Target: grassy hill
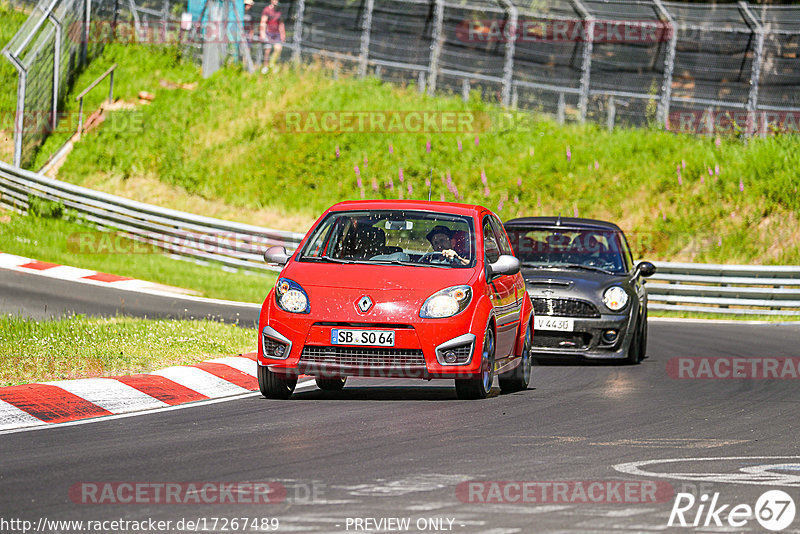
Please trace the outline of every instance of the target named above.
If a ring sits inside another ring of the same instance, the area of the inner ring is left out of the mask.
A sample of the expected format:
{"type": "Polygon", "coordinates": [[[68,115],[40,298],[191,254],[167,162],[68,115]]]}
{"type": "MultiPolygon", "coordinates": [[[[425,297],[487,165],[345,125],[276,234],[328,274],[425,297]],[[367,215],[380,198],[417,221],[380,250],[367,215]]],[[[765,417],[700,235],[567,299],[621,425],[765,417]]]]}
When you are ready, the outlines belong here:
{"type": "MultiPolygon", "coordinates": [[[[84,137],[58,172],[58,178],[164,205],[245,221],[304,231],[320,212],[339,199],[427,197],[426,179],[432,175],[432,196],[487,205],[506,219],[523,215],[560,214],[600,218],[618,222],[627,231],[640,258],[676,261],[800,264],[800,176],[800,139],[795,135],[745,141],[734,138],[702,138],[644,129],[617,130],[610,133],[595,125],[558,125],[548,118],[513,114],[498,125],[496,110],[475,98],[466,103],[456,97],[426,97],[412,87],[398,87],[372,78],[332,80],[320,66],[289,69],[267,76],[249,74],[234,66],[204,80],[195,66],[184,61],[174,49],[113,45],[84,72],[76,87],[82,87],[114,62],[120,63],[115,93],[133,104],[140,90],[155,94],[152,103],[113,113],[105,125],[84,137]],[[437,110],[487,113],[492,125],[477,133],[342,133],[283,133],[277,127],[283,112],[324,110],[401,111],[437,110]]],[[[53,151],[61,142],[53,138],[43,152],[53,151]]]]}

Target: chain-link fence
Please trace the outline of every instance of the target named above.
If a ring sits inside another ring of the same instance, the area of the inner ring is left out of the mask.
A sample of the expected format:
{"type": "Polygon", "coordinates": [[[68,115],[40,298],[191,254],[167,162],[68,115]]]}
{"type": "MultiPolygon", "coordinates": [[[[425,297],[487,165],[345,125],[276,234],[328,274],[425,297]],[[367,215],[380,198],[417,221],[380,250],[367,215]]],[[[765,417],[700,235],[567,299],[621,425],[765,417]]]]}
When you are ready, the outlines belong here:
{"type": "MultiPolygon", "coordinates": [[[[618,125],[661,125],[674,131],[747,135],[800,130],[800,6],[753,5],[746,3],[705,5],[652,0],[288,0],[279,3],[285,26],[286,49],[280,61],[319,61],[338,74],[372,75],[395,82],[414,83],[426,93],[479,94],[485,101],[552,114],[561,122],[593,120],[612,128],[618,125]]],[[[242,0],[87,0],[41,0],[22,29],[3,51],[20,73],[15,162],[24,163],[40,139],[41,123],[48,117],[28,118],[23,110],[56,109],[65,86],[92,47],[82,47],[81,34],[67,37],[74,20],[86,25],[94,19],[131,20],[137,34],[151,38],[169,34],[169,28],[180,28],[180,43],[203,64],[204,75],[210,75],[227,61],[242,61],[251,72],[262,62],[259,21],[266,2],[257,2],[247,13],[242,0]],[[152,32],[152,25],[165,27],[163,32],[152,32]]]]}
{"type": "Polygon", "coordinates": [[[295,59],[322,58],[336,70],[374,75],[393,81],[412,82],[427,93],[448,92],[468,96],[476,90],[483,99],[504,105],[548,113],[564,120],[595,120],[611,128],[619,124],[640,126],[658,124],[672,130],[699,133],[721,132],[747,135],[800,130],[800,6],[757,6],[744,3],[707,5],[649,0],[553,0],[524,2],[520,0],[296,0],[280,4],[289,15],[287,42],[295,59]]]}

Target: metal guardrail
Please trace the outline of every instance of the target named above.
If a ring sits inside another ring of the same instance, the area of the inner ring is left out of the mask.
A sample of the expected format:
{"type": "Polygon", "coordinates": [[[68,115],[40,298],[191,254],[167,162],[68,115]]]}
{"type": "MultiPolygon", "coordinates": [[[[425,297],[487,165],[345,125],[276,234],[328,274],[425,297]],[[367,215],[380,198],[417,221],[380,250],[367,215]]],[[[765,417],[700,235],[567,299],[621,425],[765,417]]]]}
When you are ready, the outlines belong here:
{"type": "Polygon", "coordinates": [[[647,281],[648,299],[648,310],[696,311],[729,314],[770,315],[800,315],[800,266],[759,266],[653,262],[659,270],[647,281]]]}
{"type": "MultiPolygon", "coordinates": [[[[27,212],[33,198],[61,203],[66,208],[74,211],[87,222],[102,229],[113,230],[133,240],[158,247],[168,252],[200,260],[217,262],[230,267],[260,271],[280,269],[264,263],[262,253],[267,246],[278,245],[294,250],[304,234],[275,230],[196,215],[151,205],[73,185],[17,168],[0,161],[0,206],[27,212]]],[[[654,262],[658,269],[657,273],[647,281],[649,309],[759,315],[800,315],[800,266],[757,266],[654,262]]]]}
{"type": "Polygon", "coordinates": [[[115,230],[120,234],[136,241],[161,248],[167,252],[200,260],[218,262],[230,267],[260,271],[280,269],[264,263],[262,254],[265,248],[279,244],[289,249],[296,249],[304,234],[275,230],[186,213],[143,203],[70,184],[17,168],[0,161],[0,206],[24,212],[28,211],[33,198],[61,203],[66,208],[72,210],[89,223],[101,229],[115,230]]]}

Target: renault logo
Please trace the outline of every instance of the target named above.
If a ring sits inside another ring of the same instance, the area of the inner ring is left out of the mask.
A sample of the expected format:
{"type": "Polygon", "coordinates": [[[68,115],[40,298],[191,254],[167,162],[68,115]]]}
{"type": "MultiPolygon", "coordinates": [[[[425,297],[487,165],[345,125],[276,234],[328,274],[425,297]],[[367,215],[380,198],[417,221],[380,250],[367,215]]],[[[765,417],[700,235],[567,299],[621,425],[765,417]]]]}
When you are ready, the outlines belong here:
{"type": "Polygon", "coordinates": [[[373,305],[373,301],[371,300],[369,296],[363,295],[356,303],[357,308],[363,313],[365,313],[370,310],[373,305]]]}

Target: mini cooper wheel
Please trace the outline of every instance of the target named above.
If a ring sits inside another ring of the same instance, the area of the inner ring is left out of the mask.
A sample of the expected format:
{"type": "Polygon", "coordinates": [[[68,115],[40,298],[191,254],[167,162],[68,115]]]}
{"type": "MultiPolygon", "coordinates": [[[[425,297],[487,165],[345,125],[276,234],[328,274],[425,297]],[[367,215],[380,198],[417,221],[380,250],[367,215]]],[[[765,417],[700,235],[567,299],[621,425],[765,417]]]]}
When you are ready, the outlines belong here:
{"type": "Polygon", "coordinates": [[[315,377],[315,381],[319,389],[326,391],[341,391],[343,388],[348,377],[337,377],[329,378],[319,377],[315,377]]]}
{"type": "Polygon", "coordinates": [[[641,355],[641,324],[637,323],[635,329],[633,337],[628,348],[627,355],[623,362],[628,365],[635,365],[640,363],[642,358],[641,355]]]}
{"type": "Polygon", "coordinates": [[[510,371],[499,375],[498,380],[502,392],[513,392],[527,389],[530,382],[532,362],[531,351],[532,338],[531,331],[531,325],[529,324],[526,330],[524,344],[519,365],[510,371]]]}
{"type": "Polygon", "coordinates": [[[481,356],[480,374],[474,377],[466,379],[456,379],[455,384],[456,392],[459,399],[465,400],[482,399],[486,398],[491,390],[492,383],[494,376],[495,346],[495,338],[493,329],[490,325],[485,332],[481,356]]]}
{"type": "Polygon", "coordinates": [[[297,383],[297,377],[291,378],[281,374],[270,371],[267,366],[258,365],[258,381],[261,394],[265,397],[271,399],[288,399],[292,394],[297,383]]]}

